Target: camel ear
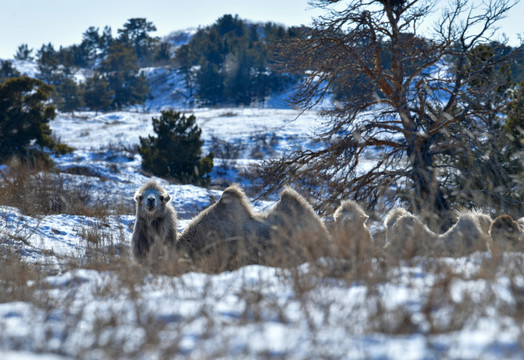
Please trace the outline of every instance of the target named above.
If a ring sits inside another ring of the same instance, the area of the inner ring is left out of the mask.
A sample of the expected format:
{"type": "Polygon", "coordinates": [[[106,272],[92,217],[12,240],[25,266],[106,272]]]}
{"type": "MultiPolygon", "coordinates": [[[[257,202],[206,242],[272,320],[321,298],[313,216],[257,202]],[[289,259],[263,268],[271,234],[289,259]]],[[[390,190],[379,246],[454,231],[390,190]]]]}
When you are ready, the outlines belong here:
{"type": "Polygon", "coordinates": [[[167,203],[171,200],[171,196],[168,194],[167,193],[164,197],[164,202],[167,203]]]}

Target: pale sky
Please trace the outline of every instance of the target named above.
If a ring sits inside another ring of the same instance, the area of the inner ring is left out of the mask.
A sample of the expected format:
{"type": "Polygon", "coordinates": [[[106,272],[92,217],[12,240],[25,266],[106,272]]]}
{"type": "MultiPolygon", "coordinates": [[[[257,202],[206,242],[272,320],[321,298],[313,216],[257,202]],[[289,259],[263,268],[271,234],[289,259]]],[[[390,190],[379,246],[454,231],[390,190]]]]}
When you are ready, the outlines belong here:
{"type": "MultiPolygon", "coordinates": [[[[310,24],[313,18],[321,14],[321,10],[312,8],[307,0],[149,0],[145,1],[131,0],[0,0],[0,59],[12,59],[19,45],[25,43],[36,52],[42,45],[51,42],[55,48],[79,44],[86,29],[91,26],[98,27],[101,31],[106,24],[112,28],[113,36],[117,36],[116,31],[131,18],[145,18],[156,26],[158,30],[151,35],[162,37],[174,31],[210,25],[224,14],[238,15],[242,19],[257,22],[270,21],[288,26],[310,24]]],[[[518,5],[510,11],[508,18],[498,24],[502,31],[512,39],[512,45],[517,45],[517,33],[524,33],[524,25],[521,24],[524,13],[524,4],[521,0],[518,5]]]]}

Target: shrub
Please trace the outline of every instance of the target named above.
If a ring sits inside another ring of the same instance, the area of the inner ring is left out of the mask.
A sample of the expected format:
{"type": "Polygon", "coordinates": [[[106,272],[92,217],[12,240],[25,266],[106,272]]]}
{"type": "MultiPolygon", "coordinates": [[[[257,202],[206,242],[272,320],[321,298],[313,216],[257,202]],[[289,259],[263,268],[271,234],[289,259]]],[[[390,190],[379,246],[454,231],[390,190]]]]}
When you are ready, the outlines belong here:
{"type": "Polygon", "coordinates": [[[0,161],[5,161],[14,156],[18,156],[23,159],[46,158],[41,149],[46,147],[61,154],[70,150],[67,146],[59,144],[52,139],[49,121],[56,116],[55,108],[47,103],[52,92],[53,88],[39,80],[24,76],[7,80],[0,85],[0,161]],[[40,149],[35,148],[36,144],[40,149]]]}
{"type": "Polygon", "coordinates": [[[209,184],[209,174],[213,167],[213,154],[209,153],[206,157],[201,157],[202,152],[201,148],[204,142],[200,138],[201,130],[196,123],[195,115],[186,116],[172,110],[162,111],[160,119],[152,118],[153,128],[157,136],[140,137],[140,144],[138,151],[142,157],[142,165],[143,169],[161,177],[172,177],[181,182],[205,185],[209,184]]]}

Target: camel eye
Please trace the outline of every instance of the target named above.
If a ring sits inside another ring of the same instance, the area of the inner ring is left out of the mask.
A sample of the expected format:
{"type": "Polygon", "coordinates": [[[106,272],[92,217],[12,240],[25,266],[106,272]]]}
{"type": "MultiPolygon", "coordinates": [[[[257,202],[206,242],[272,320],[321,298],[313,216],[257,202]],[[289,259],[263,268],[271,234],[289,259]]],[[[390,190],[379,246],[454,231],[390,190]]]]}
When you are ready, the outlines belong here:
{"type": "Polygon", "coordinates": [[[160,201],[163,202],[164,200],[164,196],[159,196],[160,201]]]}
{"type": "Polygon", "coordinates": [[[144,197],[143,195],[139,195],[138,199],[140,200],[138,201],[143,201],[144,197]]]}

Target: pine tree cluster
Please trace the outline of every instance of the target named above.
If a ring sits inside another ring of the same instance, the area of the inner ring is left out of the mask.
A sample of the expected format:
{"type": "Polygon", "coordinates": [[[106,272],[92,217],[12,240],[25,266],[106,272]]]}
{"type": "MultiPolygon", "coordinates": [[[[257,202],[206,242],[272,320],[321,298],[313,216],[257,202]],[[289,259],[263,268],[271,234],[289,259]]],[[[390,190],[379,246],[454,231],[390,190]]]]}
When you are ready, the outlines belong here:
{"type": "Polygon", "coordinates": [[[194,88],[194,94],[198,101],[205,105],[217,105],[222,104],[247,105],[257,102],[262,102],[269,94],[284,90],[294,80],[289,74],[273,71],[272,50],[276,43],[285,38],[295,36],[300,32],[293,28],[287,29],[272,23],[260,24],[254,24],[244,21],[237,16],[225,15],[216,21],[213,25],[199,30],[186,45],[181,46],[177,51],[175,61],[186,82],[186,86],[191,93],[194,88]]]}
{"type": "MultiPolygon", "coordinates": [[[[69,112],[85,109],[96,111],[105,111],[143,104],[150,94],[150,88],[147,80],[141,71],[142,68],[163,66],[183,74],[187,93],[201,105],[246,105],[263,102],[270,94],[284,90],[297,80],[287,74],[273,70],[272,49],[280,40],[300,34],[299,28],[287,28],[271,23],[253,24],[231,15],[224,15],[212,25],[201,29],[184,45],[176,47],[167,39],[162,41],[150,34],[157,30],[155,25],[144,18],[131,18],[117,31],[118,37],[113,37],[111,28],[107,26],[102,30],[91,26],[84,32],[80,44],[57,49],[50,43],[42,45],[34,55],[38,68],[38,79],[55,88],[51,98],[59,111],[69,112]],[[80,68],[92,73],[82,84],[75,81],[73,75],[80,68]]],[[[15,54],[14,59],[29,61],[33,60],[33,50],[23,43],[15,54]]],[[[1,69],[0,77],[17,77],[8,69],[1,69]]]]}

